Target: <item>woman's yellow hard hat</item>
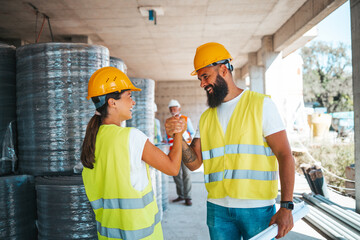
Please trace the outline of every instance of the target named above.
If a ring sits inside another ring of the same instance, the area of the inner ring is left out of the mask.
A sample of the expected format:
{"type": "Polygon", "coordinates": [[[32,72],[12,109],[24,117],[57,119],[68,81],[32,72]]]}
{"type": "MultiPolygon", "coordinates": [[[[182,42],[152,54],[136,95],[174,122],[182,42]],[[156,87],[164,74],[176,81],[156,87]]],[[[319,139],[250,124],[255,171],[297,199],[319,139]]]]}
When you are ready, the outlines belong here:
{"type": "Polygon", "coordinates": [[[97,70],[91,77],[88,84],[88,94],[87,98],[88,100],[93,97],[99,96],[118,91],[119,93],[123,90],[128,89],[132,91],[141,91],[141,89],[134,86],[131,82],[127,75],[120,70],[114,67],[104,67],[97,70]]]}
{"type": "Polygon", "coordinates": [[[207,66],[211,64],[219,61],[228,59],[232,60],[232,58],[228,51],[226,50],[224,46],[218,43],[213,42],[209,42],[200,46],[196,49],[196,53],[194,59],[194,69],[195,69],[191,74],[192,76],[196,75],[198,70],[207,66]]]}

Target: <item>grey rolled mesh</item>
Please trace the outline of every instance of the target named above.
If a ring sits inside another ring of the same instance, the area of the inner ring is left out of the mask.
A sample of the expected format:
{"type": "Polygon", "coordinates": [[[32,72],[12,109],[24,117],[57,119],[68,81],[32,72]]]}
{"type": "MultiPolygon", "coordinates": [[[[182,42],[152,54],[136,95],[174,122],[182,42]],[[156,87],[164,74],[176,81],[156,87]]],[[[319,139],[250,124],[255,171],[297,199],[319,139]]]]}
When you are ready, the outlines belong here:
{"type": "Polygon", "coordinates": [[[4,140],[5,142],[12,141],[9,139],[4,139],[6,131],[9,126],[10,122],[15,121],[16,119],[16,61],[15,59],[16,47],[4,44],[0,44],[0,175],[3,175],[11,173],[14,164],[11,158],[8,158],[8,151],[12,151],[12,149],[3,148],[4,140]]]}
{"type": "Polygon", "coordinates": [[[6,176],[0,177],[0,239],[13,240],[36,240],[36,227],[35,223],[36,215],[36,207],[34,177],[29,175],[18,175],[16,176],[6,176]]]}
{"type": "Polygon", "coordinates": [[[93,73],[100,68],[109,65],[109,50],[102,46],[74,43],[44,43],[25,45],[16,50],[17,63],[17,113],[18,131],[19,171],[36,175],[65,174],[71,174],[75,165],[79,162],[82,142],[86,129],[87,123],[94,114],[95,108],[91,101],[86,100],[88,81],[93,73]]]}
{"type": "Polygon", "coordinates": [[[114,57],[110,57],[110,66],[118,68],[120,70],[126,74],[127,74],[127,67],[125,63],[122,59],[114,57]]]}
{"type": "Polygon", "coordinates": [[[154,134],[154,122],[155,116],[154,111],[155,89],[155,82],[151,79],[131,78],[131,82],[137,87],[142,89],[142,91],[132,91],[132,99],[137,103],[133,108],[132,115],[132,119],[126,121],[127,127],[134,127],[140,130],[148,136],[150,141],[153,142],[154,134]]]}
{"type": "Polygon", "coordinates": [[[76,239],[97,239],[95,216],[90,204],[87,198],[81,175],[75,175],[71,176],[53,176],[37,177],[35,186],[36,188],[37,199],[38,231],[38,239],[65,239],[69,240],[76,239]]]}

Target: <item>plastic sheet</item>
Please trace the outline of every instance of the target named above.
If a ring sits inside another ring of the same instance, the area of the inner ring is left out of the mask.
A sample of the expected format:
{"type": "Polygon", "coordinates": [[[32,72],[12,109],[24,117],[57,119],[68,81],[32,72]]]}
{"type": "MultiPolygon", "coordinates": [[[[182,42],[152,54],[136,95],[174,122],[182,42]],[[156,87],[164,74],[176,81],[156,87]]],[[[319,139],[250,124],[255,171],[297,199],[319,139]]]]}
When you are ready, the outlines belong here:
{"type": "Polygon", "coordinates": [[[1,148],[0,169],[0,176],[3,175],[10,174],[11,172],[15,172],[17,167],[16,138],[16,121],[15,120],[11,122],[10,122],[4,136],[3,141],[1,148]]]}
{"type": "MultiPolygon", "coordinates": [[[[168,208],[169,198],[169,196],[168,198],[169,190],[169,176],[163,173],[161,173],[161,186],[162,190],[161,194],[162,200],[162,209],[164,213],[168,208]]],[[[157,144],[156,146],[166,154],[170,153],[169,152],[170,145],[168,144],[157,144]]]]}
{"type": "Polygon", "coordinates": [[[38,214],[38,227],[39,231],[38,235],[38,239],[65,239],[69,240],[76,239],[97,239],[96,225],[94,213],[87,198],[83,184],[81,175],[75,175],[73,176],[43,177],[37,177],[36,180],[37,204],[38,214]]]}
{"type": "Polygon", "coordinates": [[[19,172],[28,173],[35,175],[47,175],[56,174],[68,175],[72,173],[75,165],[80,161],[81,147],[87,124],[90,119],[94,114],[95,108],[91,101],[86,100],[88,80],[93,73],[98,69],[105,66],[109,66],[109,52],[107,48],[100,46],[77,43],[43,43],[22,46],[16,50],[17,62],[17,110],[19,162],[19,172]]]}
{"type": "Polygon", "coordinates": [[[161,176],[162,172],[152,167],[150,167],[150,173],[152,185],[158,208],[160,215],[160,220],[162,220],[163,216],[162,197],[162,181],[161,176]]]}
{"type": "Polygon", "coordinates": [[[35,196],[34,177],[27,175],[20,175],[16,176],[10,176],[0,177],[0,239],[13,240],[31,240],[36,239],[36,227],[35,223],[36,215],[36,205],[35,196]]]}
{"type": "Polygon", "coordinates": [[[119,58],[114,57],[110,57],[110,66],[118,68],[120,70],[126,74],[127,74],[127,67],[123,60],[119,58]]]}
{"type": "Polygon", "coordinates": [[[162,183],[162,204],[163,212],[164,212],[168,209],[169,199],[168,194],[169,196],[169,176],[163,173],[162,173],[161,177],[162,183]]]}
{"type": "Polygon", "coordinates": [[[140,130],[148,136],[150,141],[153,142],[154,136],[154,121],[155,115],[154,111],[155,87],[155,82],[151,79],[147,79],[131,78],[132,83],[137,87],[142,89],[142,91],[132,92],[132,97],[136,104],[133,108],[132,115],[132,119],[126,121],[126,125],[129,127],[134,127],[140,130]]]}
{"type": "MultiPolygon", "coordinates": [[[[8,153],[1,153],[5,134],[7,130],[9,123],[16,120],[16,61],[15,57],[16,47],[4,44],[0,44],[0,157],[8,153]]],[[[11,163],[6,160],[0,161],[0,175],[3,175],[11,173],[11,163]]]]}

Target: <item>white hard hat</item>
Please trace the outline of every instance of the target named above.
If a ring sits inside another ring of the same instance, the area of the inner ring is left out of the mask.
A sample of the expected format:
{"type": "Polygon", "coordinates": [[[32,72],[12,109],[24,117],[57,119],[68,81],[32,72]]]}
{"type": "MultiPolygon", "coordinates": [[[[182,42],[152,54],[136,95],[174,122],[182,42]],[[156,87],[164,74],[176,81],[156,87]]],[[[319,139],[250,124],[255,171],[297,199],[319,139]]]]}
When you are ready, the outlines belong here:
{"type": "Polygon", "coordinates": [[[155,113],[156,111],[157,113],[157,106],[155,102],[153,108],[155,113]]]}
{"type": "Polygon", "coordinates": [[[171,99],[168,105],[169,109],[171,107],[181,107],[180,103],[176,100],[172,99],[171,99]]]}

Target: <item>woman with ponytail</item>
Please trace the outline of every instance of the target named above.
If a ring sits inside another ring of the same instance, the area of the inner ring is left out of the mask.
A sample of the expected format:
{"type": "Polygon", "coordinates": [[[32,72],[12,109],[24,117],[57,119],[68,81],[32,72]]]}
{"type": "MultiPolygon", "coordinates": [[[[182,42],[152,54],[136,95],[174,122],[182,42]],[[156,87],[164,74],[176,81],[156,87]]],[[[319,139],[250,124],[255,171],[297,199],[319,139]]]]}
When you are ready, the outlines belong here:
{"type": "Polygon", "coordinates": [[[180,118],[173,117],[174,146],[167,156],[151,143],[144,133],[135,128],[121,127],[121,123],[132,118],[132,108],[135,104],[131,97],[131,91],[142,91],[135,87],[124,73],[113,67],[105,67],[98,70],[91,76],[88,86],[88,100],[91,99],[95,105],[96,111],[88,124],[82,148],[81,161],[84,166],[82,174],[87,196],[95,213],[98,235],[98,239],[163,239],[160,217],[150,180],[149,165],[169,175],[176,176],[180,168],[182,154],[181,150],[182,134],[186,128],[185,122],[180,118]]]}

